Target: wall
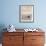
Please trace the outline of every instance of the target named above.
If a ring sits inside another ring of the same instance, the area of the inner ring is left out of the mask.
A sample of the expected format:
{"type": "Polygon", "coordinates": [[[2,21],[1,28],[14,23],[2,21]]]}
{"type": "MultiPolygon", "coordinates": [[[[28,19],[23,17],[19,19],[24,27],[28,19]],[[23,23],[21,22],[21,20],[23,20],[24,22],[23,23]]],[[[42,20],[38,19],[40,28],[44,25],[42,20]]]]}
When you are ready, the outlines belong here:
{"type": "Polygon", "coordinates": [[[0,18],[0,26],[2,24],[6,26],[10,24],[12,24],[17,28],[27,28],[31,27],[29,28],[34,27],[39,27],[40,26],[46,28],[46,20],[45,22],[46,18],[46,12],[45,14],[46,10],[46,5],[45,7],[46,1],[41,0],[43,1],[39,0],[35,0],[37,1],[31,0],[0,0],[1,8],[0,13],[1,11],[0,18]],[[26,5],[29,4],[29,5],[32,4],[34,5],[34,23],[20,23],[19,20],[19,5],[24,5],[25,3],[26,5]]]}

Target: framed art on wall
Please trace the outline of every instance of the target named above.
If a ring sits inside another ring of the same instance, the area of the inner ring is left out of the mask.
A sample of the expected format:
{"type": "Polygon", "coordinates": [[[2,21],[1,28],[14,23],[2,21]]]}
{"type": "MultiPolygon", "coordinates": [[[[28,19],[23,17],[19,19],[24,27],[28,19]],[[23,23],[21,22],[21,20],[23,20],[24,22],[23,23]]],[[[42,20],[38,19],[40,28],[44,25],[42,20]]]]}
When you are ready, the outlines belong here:
{"type": "Polygon", "coordinates": [[[34,5],[20,5],[19,8],[19,18],[20,22],[26,22],[24,23],[30,22],[34,22],[34,5]]]}

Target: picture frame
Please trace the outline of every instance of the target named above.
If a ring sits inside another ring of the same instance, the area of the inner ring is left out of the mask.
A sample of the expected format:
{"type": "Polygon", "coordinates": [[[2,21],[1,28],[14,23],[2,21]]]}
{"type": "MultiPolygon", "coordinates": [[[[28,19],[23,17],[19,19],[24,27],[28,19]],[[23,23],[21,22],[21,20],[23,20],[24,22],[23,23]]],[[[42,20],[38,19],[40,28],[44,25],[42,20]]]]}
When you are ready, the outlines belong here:
{"type": "Polygon", "coordinates": [[[23,23],[24,22],[25,23],[34,22],[34,5],[19,5],[19,21],[23,23]]]}

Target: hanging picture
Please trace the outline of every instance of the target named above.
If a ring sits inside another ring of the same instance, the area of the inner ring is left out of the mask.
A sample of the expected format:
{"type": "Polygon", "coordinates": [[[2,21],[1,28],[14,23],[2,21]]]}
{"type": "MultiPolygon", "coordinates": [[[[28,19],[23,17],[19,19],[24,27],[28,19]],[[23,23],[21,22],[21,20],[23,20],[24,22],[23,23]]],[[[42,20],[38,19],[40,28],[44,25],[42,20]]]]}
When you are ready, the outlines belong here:
{"type": "Polygon", "coordinates": [[[19,18],[20,22],[27,22],[25,23],[30,22],[34,22],[34,5],[20,5],[19,8],[19,18]]]}

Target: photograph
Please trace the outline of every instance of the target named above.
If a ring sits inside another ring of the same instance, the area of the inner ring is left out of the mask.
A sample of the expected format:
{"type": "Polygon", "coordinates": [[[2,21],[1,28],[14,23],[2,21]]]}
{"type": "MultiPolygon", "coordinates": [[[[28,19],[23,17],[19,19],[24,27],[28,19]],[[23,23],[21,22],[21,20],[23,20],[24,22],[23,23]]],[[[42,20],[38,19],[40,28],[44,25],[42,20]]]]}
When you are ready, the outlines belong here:
{"type": "Polygon", "coordinates": [[[20,22],[34,22],[34,5],[20,5],[19,8],[19,12],[20,22]]]}

